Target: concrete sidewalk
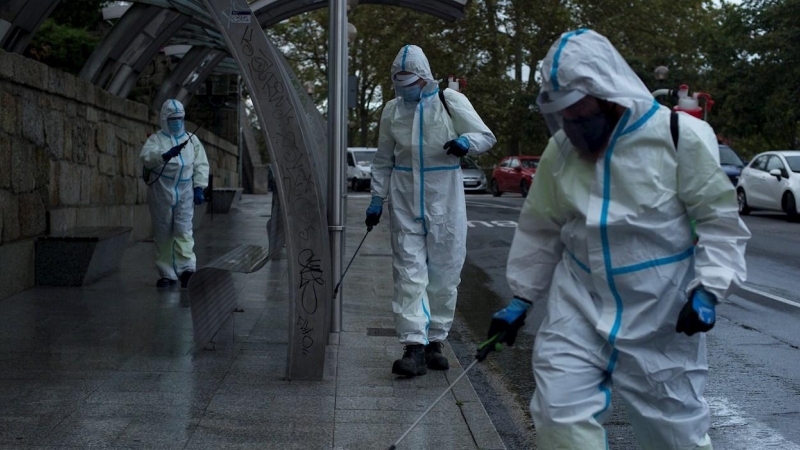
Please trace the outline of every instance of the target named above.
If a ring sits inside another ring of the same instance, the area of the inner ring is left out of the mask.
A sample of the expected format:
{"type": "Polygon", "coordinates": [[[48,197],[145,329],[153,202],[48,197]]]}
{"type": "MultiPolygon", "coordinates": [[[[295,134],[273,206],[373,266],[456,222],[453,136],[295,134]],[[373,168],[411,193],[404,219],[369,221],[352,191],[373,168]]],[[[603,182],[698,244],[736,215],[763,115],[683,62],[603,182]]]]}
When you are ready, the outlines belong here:
{"type": "MultiPolygon", "coordinates": [[[[273,262],[251,275],[234,274],[241,311],[217,333],[215,350],[194,350],[191,317],[186,290],[159,291],[154,287],[157,276],[152,261],[153,243],[141,242],[126,249],[121,271],[84,288],[34,288],[0,301],[0,448],[116,448],[213,449],[227,448],[289,449],[387,449],[462,370],[449,346],[445,347],[452,369],[411,379],[399,379],[391,374],[391,363],[403,353],[394,335],[390,301],[392,284],[387,216],[366,239],[343,284],[343,329],[338,346],[331,346],[324,381],[284,381],[288,328],[287,277],[285,259],[273,262]]],[[[498,449],[505,448],[466,376],[397,448],[404,449],[498,449]]],[[[245,196],[227,215],[203,216],[200,228],[195,232],[198,268],[241,244],[266,245],[266,224],[270,210],[270,196],[245,196]]],[[[346,259],[349,260],[364,235],[363,217],[369,196],[349,196],[346,259]]]]}

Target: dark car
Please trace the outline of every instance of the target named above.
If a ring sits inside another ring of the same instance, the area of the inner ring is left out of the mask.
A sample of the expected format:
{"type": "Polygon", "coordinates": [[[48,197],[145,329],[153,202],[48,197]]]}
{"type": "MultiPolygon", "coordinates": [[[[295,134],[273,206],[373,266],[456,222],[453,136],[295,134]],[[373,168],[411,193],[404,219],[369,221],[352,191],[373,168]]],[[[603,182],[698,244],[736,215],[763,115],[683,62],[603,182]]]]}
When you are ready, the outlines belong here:
{"type": "Polygon", "coordinates": [[[719,148],[720,164],[734,186],[736,186],[740,177],[742,170],[746,164],[736,153],[730,146],[720,144],[719,148]]]}

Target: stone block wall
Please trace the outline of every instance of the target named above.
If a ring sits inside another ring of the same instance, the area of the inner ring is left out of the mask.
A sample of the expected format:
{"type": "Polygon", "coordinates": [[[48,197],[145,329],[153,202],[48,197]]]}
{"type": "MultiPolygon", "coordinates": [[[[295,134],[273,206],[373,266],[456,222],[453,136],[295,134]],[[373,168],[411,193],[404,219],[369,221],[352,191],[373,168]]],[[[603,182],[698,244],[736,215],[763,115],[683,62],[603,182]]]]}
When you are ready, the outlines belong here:
{"type": "MultiPolygon", "coordinates": [[[[142,167],[138,160],[139,152],[149,133],[159,130],[157,113],[150,112],[146,105],[114,96],[77,77],[55,70],[33,60],[0,50],[0,254],[9,245],[25,241],[51,230],[62,230],[77,226],[132,226],[132,238],[139,241],[151,235],[150,217],[146,202],[148,188],[141,178],[142,167]]],[[[205,130],[197,132],[207,151],[216,187],[239,187],[237,147],[205,130]]],[[[7,279],[12,267],[0,267],[7,279]]],[[[0,285],[0,298],[4,297],[4,288],[0,285]]],[[[186,129],[195,130],[189,122],[186,129]]]]}

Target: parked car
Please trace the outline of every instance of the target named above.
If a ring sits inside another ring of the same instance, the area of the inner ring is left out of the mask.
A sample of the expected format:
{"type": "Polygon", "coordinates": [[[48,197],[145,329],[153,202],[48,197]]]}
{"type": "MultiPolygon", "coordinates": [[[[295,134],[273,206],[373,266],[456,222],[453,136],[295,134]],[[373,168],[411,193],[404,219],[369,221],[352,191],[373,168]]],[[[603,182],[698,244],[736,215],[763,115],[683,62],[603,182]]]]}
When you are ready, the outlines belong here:
{"type": "Polygon", "coordinates": [[[736,186],[739,178],[744,167],[746,165],[743,161],[733,149],[726,145],[720,144],[719,148],[720,164],[722,168],[728,176],[733,185],[736,186]]]}
{"type": "Polygon", "coordinates": [[[359,147],[347,148],[347,178],[353,191],[369,189],[371,182],[371,165],[378,148],[359,147]]]}
{"type": "Polygon", "coordinates": [[[800,218],[798,214],[800,194],[800,151],[790,151],[785,150],[767,152],[757,155],[742,172],[737,187],[737,194],[740,214],[747,215],[753,210],[760,210],[781,211],[786,213],[790,221],[796,221],[800,218]]]}
{"type": "Polygon", "coordinates": [[[496,197],[500,196],[505,192],[517,192],[521,193],[523,197],[527,196],[530,187],[533,181],[539,163],[540,157],[536,156],[508,156],[503,159],[493,171],[492,175],[491,186],[492,195],[496,197]]]}
{"type": "Polygon", "coordinates": [[[465,156],[461,158],[461,163],[460,161],[464,188],[465,191],[478,192],[485,192],[487,185],[487,180],[484,173],[471,158],[465,156]]]}

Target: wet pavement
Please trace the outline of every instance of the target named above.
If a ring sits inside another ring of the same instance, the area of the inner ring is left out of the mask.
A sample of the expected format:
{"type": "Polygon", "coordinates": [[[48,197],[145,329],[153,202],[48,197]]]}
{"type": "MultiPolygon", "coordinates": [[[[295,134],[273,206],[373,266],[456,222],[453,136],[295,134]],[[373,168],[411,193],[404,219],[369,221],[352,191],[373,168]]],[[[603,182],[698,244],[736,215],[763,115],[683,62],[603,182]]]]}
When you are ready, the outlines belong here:
{"type": "MultiPolygon", "coordinates": [[[[343,283],[343,329],[338,346],[330,346],[323,381],[285,381],[289,311],[285,259],[272,262],[253,275],[233,274],[241,308],[216,334],[214,350],[194,348],[191,315],[186,289],[156,290],[156,273],[152,265],[153,243],[139,242],[127,248],[120,271],[83,288],[34,288],[0,301],[0,448],[34,448],[197,449],[242,448],[363,449],[386,448],[398,438],[463,369],[449,345],[444,349],[452,370],[402,380],[390,374],[391,362],[403,353],[393,334],[390,300],[392,285],[387,218],[370,234],[343,283]]],[[[432,411],[398,448],[496,449],[505,448],[467,376],[432,411]]],[[[199,267],[242,244],[266,245],[266,224],[270,209],[268,196],[245,196],[227,215],[203,216],[195,235],[199,267]]],[[[370,198],[363,196],[349,199],[346,258],[352,255],[363,234],[363,212],[370,198]]]]}

